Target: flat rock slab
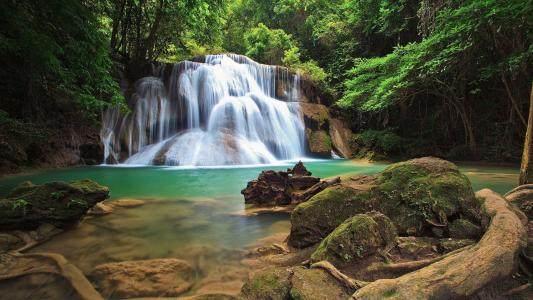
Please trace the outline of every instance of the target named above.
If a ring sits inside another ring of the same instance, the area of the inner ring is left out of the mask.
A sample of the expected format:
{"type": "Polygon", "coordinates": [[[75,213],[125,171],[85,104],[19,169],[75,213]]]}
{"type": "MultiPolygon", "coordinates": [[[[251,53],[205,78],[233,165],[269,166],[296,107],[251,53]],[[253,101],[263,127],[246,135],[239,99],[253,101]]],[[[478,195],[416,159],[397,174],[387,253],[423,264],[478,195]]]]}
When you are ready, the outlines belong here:
{"type": "Polygon", "coordinates": [[[191,287],[195,278],[195,273],[192,267],[186,262],[182,260],[168,258],[170,259],[156,259],[103,264],[94,268],[90,275],[92,281],[105,298],[123,298],[146,297],[176,297],[188,291],[191,287]]]}

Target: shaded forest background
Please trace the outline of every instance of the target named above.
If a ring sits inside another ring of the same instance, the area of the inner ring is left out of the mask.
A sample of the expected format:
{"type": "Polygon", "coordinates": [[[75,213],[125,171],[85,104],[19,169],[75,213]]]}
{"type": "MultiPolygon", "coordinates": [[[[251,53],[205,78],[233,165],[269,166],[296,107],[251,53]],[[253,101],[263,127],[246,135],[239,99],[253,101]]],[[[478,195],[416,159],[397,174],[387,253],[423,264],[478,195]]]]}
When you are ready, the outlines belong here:
{"type": "Polygon", "coordinates": [[[90,152],[97,135],[101,111],[110,105],[120,105],[127,110],[119,85],[123,76],[150,62],[176,62],[199,55],[229,52],[244,54],[262,63],[284,65],[306,76],[338,100],[333,107],[348,120],[355,134],[352,142],[362,156],[406,157],[431,155],[460,160],[519,161],[527,125],[532,76],[532,56],[533,1],[529,0],[245,0],[91,0],[80,1],[60,0],[2,0],[0,18],[0,160],[14,165],[33,165],[67,140],[82,151],[90,152]]]}

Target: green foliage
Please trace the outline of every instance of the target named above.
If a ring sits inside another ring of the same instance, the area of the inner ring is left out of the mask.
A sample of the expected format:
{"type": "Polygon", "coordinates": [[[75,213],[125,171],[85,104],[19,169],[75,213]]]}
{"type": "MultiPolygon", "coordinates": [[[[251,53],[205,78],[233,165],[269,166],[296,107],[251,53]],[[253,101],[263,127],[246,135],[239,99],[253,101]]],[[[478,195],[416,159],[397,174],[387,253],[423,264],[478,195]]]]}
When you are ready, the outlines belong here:
{"type": "Polygon", "coordinates": [[[348,74],[352,78],[346,82],[346,93],[340,102],[340,106],[347,107],[351,106],[367,111],[378,111],[400,102],[408,100],[420,93],[430,94],[442,98],[460,99],[466,91],[473,95],[479,92],[479,83],[488,79],[493,79],[501,74],[521,69],[530,62],[532,57],[531,46],[505,53],[504,49],[498,49],[501,45],[493,40],[495,35],[513,32],[513,28],[525,28],[525,17],[531,13],[532,7],[525,1],[481,1],[471,0],[456,8],[447,8],[439,12],[433,32],[422,41],[398,47],[390,54],[383,57],[360,60],[348,74]]]}
{"type": "Polygon", "coordinates": [[[29,202],[24,199],[17,199],[12,202],[12,210],[15,211],[22,211],[22,215],[25,216],[27,212],[28,207],[30,204],[29,202]]]}
{"type": "Polygon", "coordinates": [[[262,23],[259,24],[245,33],[245,37],[246,55],[263,63],[270,64],[274,64],[278,65],[282,63],[286,51],[293,49],[296,43],[292,38],[292,36],[279,29],[271,29],[262,23]]]}
{"type": "MultiPolygon", "coordinates": [[[[66,2],[61,0],[41,1],[14,1],[8,0],[0,12],[0,59],[4,67],[0,72],[2,90],[7,91],[9,96],[22,100],[14,105],[22,107],[17,111],[33,111],[46,104],[57,102],[61,99],[71,99],[80,106],[89,118],[96,118],[102,108],[109,103],[119,103],[123,101],[116,82],[110,75],[111,61],[109,57],[107,42],[104,33],[99,29],[97,19],[93,12],[78,1],[66,2]]],[[[13,109],[13,107],[4,107],[4,109],[13,109]]]]}
{"type": "Polygon", "coordinates": [[[360,147],[373,150],[383,154],[389,155],[393,155],[402,152],[405,140],[399,136],[390,129],[384,130],[366,130],[359,134],[355,135],[354,142],[360,147]]]}

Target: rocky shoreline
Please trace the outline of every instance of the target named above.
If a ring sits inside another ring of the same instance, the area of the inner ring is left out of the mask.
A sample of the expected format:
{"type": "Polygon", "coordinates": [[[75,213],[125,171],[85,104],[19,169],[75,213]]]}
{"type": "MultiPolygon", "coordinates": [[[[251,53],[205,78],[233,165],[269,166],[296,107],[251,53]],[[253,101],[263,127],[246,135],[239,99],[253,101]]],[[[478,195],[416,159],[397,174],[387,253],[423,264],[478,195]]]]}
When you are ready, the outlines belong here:
{"type": "Polygon", "coordinates": [[[76,225],[86,214],[97,217],[113,214],[117,210],[143,206],[142,200],[129,199],[107,202],[109,189],[90,181],[36,185],[25,183],[13,190],[7,198],[0,200],[2,206],[0,222],[0,263],[4,266],[0,275],[0,287],[19,285],[25,289],[32,288],[27,279],[37,282],[49,282],[48,298],[77,298],[82,299],[160,297],[175,297],[186,296],[190,299],[335,299],[426,298],[445,299],[462,297],[527,299],[530,290],[533,225],[529,220],[533,198],[533,189],[528,185],[519,187],[503,196],[486,189],[474,193],[468,179],[451,162],[429,157],[393,164],[377,175],[349,176],[324,180],[313,176],[301,162],[286,171],[264,171],[242,191],[248,207],[246,215],[253,216],[258,213],[283,212],[292,214],[290,230],[261,241],[242,252],[231,254],[239,256],[247,271],[229,266],[216,278],[199,280],[202,276],[190,262],[173,257],[115,262],[98,265],[86,274],[57,253],[27,253],[29,249],[76,225]],[[227,276],[227,272],[238,272],[243,281],[227,276]]]}

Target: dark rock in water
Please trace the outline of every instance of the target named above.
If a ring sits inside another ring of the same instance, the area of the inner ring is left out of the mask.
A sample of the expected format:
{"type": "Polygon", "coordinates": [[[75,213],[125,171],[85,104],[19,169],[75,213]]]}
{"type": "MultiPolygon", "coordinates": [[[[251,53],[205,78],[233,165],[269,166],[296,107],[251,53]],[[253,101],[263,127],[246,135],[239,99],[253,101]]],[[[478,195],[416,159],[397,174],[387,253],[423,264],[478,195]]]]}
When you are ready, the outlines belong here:
{"type": "Polygon", "coordinates": [[[17,187],[4,199],[0,199],[0,229],[33,229],[38,227],[39,225],[47,223],[60,228],[76,223],[97,203],[107,199],[109,195],[109,189],[90,180],[82,180],[69,183],[63,182],[53,182],[40,185],[35,185],[30,182],[25,182],[17,187]]]}
{"type": "Polygon", "coordinates": [[[287,172],[269,170],[261,172],[258,179],[248,182],[247,187],[240,192],[244,195],[246,204],[267,205],[271,206],[278,205],[286,205],[291,204],[293,193],[305,190],[311,187],[320,181],[320,178],[308,176],[312,173],[308,171],[302,163],[298,162],[293,169],[288,169],[287,172]]]}
{"type": "Polygon", "coordinates": [[[324,239],[312,255],[311,260],[317,262],[322,260],[326,260],[336,265],[343,265],[348,263],[352,263],[360,259],[367,257],[376,253],[387,246],[395,244],[397,235],[396,228],[389,218],[378,212],[372,212],[365,214],[360,214],[348,219],[339,226],[324,239]]]}
{"type": "Polygon", "coordinates": [[[312,173],[308,171],[301,161],[300,161],[291,169],[287,169],[287,173],[291,174],[296,177],[297,176],[311,176],[312,174],[312,173]]]}
{"type": "Polygon", "coordinates": [[[454,164],[438,158],[425,157],[391,165],[382,172],[370,178],[352,178],[342,181],[340,185],[329,187],[317,194],[307,201],[298,205],[291,215],[291,233],[288,241],[290,245],[299,248],[307,247],[320,241],[347,219],[355,215],[374,210],[379,211],[391,219],[400,234],[405,234],[417,236],[432,234],[432,227],[447,229],[452,219],[458,216],[475,224],[480,222],[480,204],[476,200],[468,178],[460,172],[454,164]]]}
{"type": "Polygon", "coordinates": [[[165,259],[157,259],[119,262],[100,265],[94,268],[90,275],[92,282],[94,282],[97,289],[105,298],[126,298],[149,297],[176,297],[190,290],[193,284],[195,277],[194,269],[185,261],[171,258],[165,259]]]}

